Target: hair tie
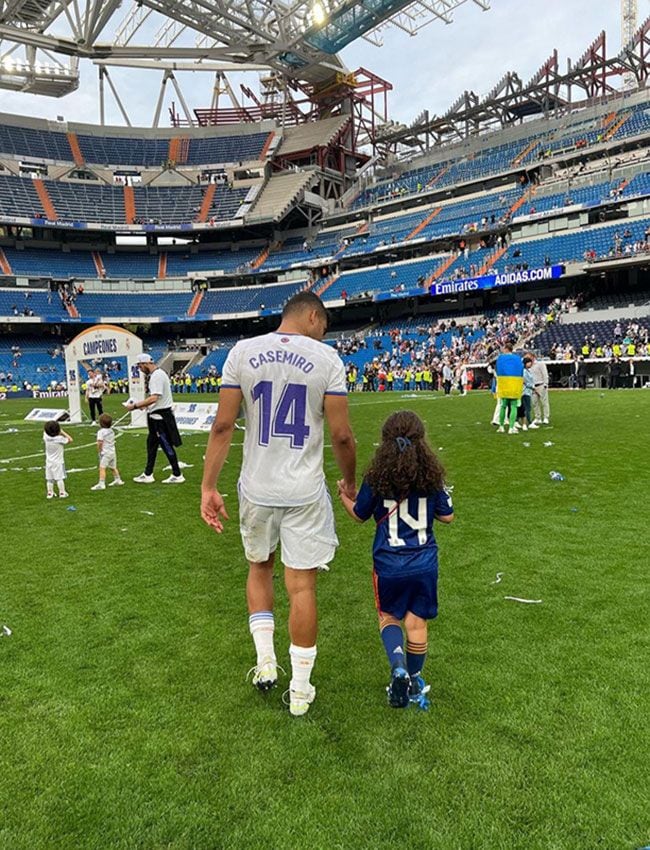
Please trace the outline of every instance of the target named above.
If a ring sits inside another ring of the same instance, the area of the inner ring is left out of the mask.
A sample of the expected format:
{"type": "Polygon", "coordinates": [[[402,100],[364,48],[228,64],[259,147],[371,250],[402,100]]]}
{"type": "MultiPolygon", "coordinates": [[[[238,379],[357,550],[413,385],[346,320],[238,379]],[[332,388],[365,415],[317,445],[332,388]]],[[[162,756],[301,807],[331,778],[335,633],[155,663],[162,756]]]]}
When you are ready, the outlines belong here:
{"type": "Polygon", "coordinates": [[[399,436],[395,438],[398,446],[400,453],[403,453],[406,449],[412,445],[412,443],[410,439],[406,437],[399,436]]]}

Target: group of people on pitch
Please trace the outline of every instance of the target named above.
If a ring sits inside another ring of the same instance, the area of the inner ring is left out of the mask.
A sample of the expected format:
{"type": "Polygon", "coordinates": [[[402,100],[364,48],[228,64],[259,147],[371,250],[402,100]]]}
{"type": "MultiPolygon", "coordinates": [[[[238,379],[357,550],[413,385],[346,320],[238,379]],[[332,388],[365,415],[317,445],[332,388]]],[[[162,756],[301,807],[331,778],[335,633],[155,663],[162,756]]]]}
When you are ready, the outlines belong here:
{"type": "MultiPolygon", "coordinates": [[[[166,484],[181,484],[185,482],[176,450],[182,443],[173,412],[173,399],[168,375],[158,367],[149,354],[141,353],[137,358],[137,366],[145,378],[146,396],[142,401],[129,400],[123,405],[128,411],[145,410],[147,415],[147,458],[144,472],[132,479],[139,484],[153,484],[155,479],[153,474],[158,450],[161,447],[171,466],[171,474],[161,483],[166,484]]],[[[65,484],[66,474],[64,456],[64,446],[72,442],[72,437],[62,430],[58,421],[47,421],[44,427],[44,437],[46,456],[45,470],[48,500],[55,497],[55,483],[60,498],[68,498],[65,484]]],[[[113,479],[108,486],[120,486],[124,484],[117,466],[115,441],[116,436],[111,415],[102,411],[100,391],[96,404],[91,407],[91,417],[99,413],[98,422],[100,426],[96,436],[99,461],[99,480],[90,490],[97,491],[106,489],[106,472],[110,469],[113,479]]]]}
{"type": "Polygon", "coordinates": [[[202,488],[201,514],[205,522],[220,534],[229,515],[218,485],[241,407],[246,419],[242,466],[238,483],[240,531],[249,568],[246,586],[250,630],[256,652],[256,663],[251,670],[253,686],[265,692],[277,685],[279,665],[276,658],[273,571],[277,549],[280,545],[289,603],[291,678],[286,695],[292,716],[306,715],[317,694],[311,678],[317,651],[316,575],[332,561],[338,544],[331,500],[323,472],[323,428],[327,419],[334,457],[342,474],[337,489],[344,509],[356,522],[375,521],[373,582],[382,642],[390,665],[387,703],[394,708],[429,708],[428,688],[422,675],[427,653],[427,623],[437,615],[438,554],[433,521],[452,522],[454,515],[442,465],[427,443],[423,421],[412,411],[395,412],[383,423],[381,442],[358,490],[356,480],[356,446],[349,420],[344,365],[334,350],[322,343],[328,321],[327,312],[317,295],[305,290],[287,301],[278,331],[238,342],[230,353],[224,367],[219,407],[206,452],[202,488]]]}
{"type": "Polygon", "coordinates": [[[521,430],[535,429],[550,423],[550,412],[548,395],[549,377],[546,365],[529,352],[521,356],[514,352],[512,343],[506,342],[491,369],[493,376],[492,390],[498,399],[491,423],[497,426],[497,432],[514,434],[521,430]]]}

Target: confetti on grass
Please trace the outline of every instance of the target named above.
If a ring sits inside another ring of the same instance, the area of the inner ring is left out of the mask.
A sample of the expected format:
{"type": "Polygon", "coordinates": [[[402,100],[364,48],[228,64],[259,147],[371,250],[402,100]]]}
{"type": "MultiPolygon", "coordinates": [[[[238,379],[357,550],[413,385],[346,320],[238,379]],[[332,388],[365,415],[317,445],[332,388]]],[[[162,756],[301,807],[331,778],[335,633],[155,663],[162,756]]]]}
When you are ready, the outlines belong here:
{"type": "Polygon", "coordinates": [[[511,596],[504,596],[505,600],[515,601],[515,602],[527,604],[541,604],[543,600],[539,599],[535,600],[522,598],[511,596]]]}

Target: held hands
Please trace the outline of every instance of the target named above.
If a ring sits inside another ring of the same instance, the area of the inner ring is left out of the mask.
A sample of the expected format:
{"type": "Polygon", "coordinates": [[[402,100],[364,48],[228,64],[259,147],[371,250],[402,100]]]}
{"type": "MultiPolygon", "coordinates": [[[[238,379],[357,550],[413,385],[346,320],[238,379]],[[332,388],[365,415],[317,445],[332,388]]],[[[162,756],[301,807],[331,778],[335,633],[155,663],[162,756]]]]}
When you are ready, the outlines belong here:
{"type": "Polygon", "coordinates": [[[337,481],[338,495],[343,499],[347,499],[354,503],[357,493],[355,484],[348,484],[342,479],[337,481]]]}
{"type": "Polygon", "coordinates": [[[229,519],[225,506],[224,500],[220,493],[216,490],[202,491],[201,506],[201,515],[204,522],[220,534],[224,528],[222,519],[229,519]]]}

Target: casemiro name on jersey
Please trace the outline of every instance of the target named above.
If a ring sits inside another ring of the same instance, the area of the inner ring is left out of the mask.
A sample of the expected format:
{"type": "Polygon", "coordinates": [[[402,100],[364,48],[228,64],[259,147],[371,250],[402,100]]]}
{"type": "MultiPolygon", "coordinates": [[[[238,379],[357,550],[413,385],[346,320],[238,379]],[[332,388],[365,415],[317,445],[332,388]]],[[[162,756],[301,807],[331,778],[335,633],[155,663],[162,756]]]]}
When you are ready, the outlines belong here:
{"type": "Polygon", "coordinates": [[[308,360],[304,356],[300,355],[293,351],[278,349],[258,353],[260,354],[253,357],[249,358],[249,363],[253,369],[257,369],[266,364],[277,363],[281,364],[286,363],[293,366],[306,374],[310,373],[314,368],[314,363],[308,360]]]}

